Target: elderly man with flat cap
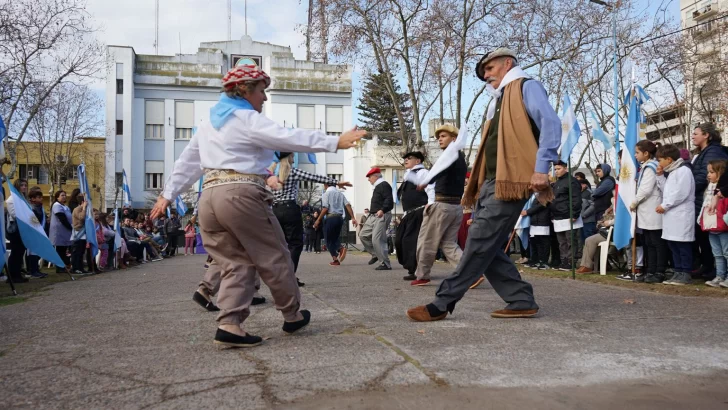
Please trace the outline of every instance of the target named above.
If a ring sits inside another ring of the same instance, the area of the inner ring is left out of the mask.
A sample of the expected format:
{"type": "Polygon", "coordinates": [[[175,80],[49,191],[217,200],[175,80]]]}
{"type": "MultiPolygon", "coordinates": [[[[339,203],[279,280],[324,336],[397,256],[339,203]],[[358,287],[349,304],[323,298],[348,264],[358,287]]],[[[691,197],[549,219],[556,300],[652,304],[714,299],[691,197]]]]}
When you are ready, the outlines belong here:
{"type": "Polygon", "coordinates": [[[409,273],[403,279],[411,282],[416,279],[415,273],[417,268],[417,250],[418,238],[423,220],[423,214],[426,206],[433,203],[435,199],[434,185],[429,185],[424,191],[416,189],[429,173],[422,164],[425,158],[421,152],[413,151],[403,155],[406,171],[398,190],[397,195],[403,207],[405,214],[397,229],[395,239],[395,247],[398,261],[409,273]]]}
{"type": "Polygon", "coordinates": [[[534,191],[544,200],[552,199],[548,176],[551,163],[558,160],[558,150],[561,139],[561,126],[559,118],[550,104],[545,90],[541,83],[530,78],[518,65],[516,54],[507,48],[499,48],[485,55],[476,66],[476,76],[487,84],[486,89],[494,98],[488,108],[480,145],[462,201],[463,206],[475,205],[475,211],[463,255],[454,273],[441,282],[433,302],[407,310],[408,317],[415,321],[432,321],[444,319],[448,313],[453,313],[456,304],[479,277],[484,274],[500,297],[508,304],[490,315],[497,318],[522,318],[535,316],[539,309],[534,297],[532,286],[522,279],[516,266],[504,251],[504,247],[525,203],[534,191]]]}
{"type": "Polygon", "coordinates": [[[387,235],[387,230],[391,222],[392,215],[391,212],[394,207],[394,201],[391,185],[383,179],[380,168],[374,166],[366,175],[367,179],[374,188],[371,200],[369,215],[360,233],[360,238],[364,246],[366,251],[372,255],[369,266],[381,261],[381,264],[374,270],[392,270],[388,254],[387,235]]]}

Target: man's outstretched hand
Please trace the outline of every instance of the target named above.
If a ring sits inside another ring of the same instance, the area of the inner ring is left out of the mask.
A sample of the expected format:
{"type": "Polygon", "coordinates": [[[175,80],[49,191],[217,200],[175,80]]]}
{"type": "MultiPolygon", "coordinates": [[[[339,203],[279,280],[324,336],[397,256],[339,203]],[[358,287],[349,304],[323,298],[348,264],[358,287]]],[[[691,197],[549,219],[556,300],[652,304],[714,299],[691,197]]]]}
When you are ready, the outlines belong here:
{"type": "Polygon", "coordinates": [[[167,208],[170,206],[171,202],[165,198],[160,196],[157,201],[152,210],[150,214],[150,218],[156,219],[165,214],[167,208]]]}

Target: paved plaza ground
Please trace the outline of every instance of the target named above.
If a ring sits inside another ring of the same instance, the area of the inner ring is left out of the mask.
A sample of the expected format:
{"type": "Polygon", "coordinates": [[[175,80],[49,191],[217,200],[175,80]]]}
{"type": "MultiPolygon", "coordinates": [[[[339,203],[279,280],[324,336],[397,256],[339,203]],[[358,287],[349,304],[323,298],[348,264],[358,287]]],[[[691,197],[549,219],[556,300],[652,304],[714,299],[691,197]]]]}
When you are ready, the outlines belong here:
{"type": "MultiPolygon", "coordinates": [[[[216,329],[215,314],[204,311],[190,300],[203,273],[204,256],[180,256],[126,271],[109,273],[52,285],[22,303],[0,306],[0,408],[127,409],[231,408],[350,409],[607,409],[611,408],[728,409],[728,298],[677,296],[561,278],[528,275],[542,310],[539,318],[514,320],[492,319],[488,313],[505,305],[488,285],[469,292],[448,319],[432,323],[411,323],[404,314],[407,308],[431,301],[437,286],[411,287],[402,278],[404,270],[377,272],[366,264],[368,257],[351,254],[342,267],[329,267],[327,255],[303,254],[300,270],[304,307],[312,311],[312,324],[295,335],[283,335],[281,315],[276,311],[264,286],[268,303],[253,308],[245,330],[269,338],[262,346],[249,349],[220,349],[211,343],[216,329]]],[[[451,270],[446,264],[436,264],[435,284],[451,270]]]]}

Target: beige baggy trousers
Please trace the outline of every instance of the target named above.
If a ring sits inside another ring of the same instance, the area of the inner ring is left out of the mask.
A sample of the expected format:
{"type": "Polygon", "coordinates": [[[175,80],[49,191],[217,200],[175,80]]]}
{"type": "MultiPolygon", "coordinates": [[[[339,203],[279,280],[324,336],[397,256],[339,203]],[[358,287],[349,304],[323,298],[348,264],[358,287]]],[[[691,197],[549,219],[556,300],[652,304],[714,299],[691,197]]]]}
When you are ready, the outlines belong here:
{"type": "MultiPolygon", "coordinates": [[[[201,282],[198,286],[204,288],[209,296],[211,297],[215,296],[219,292],[221,280],[221,266],[213,259],[210,263],[201,282]]],[[[255,281],[255,290],[254,297],[262,297],[259,293],[260,287],[261,285],[260,276],[256,274],[255,281]]]]}
{"type": "Polygon", "coordinates": [[[423,220],[420,230],[417,243],[417,268],[416,273],[417,279],[430,279],[431,269],[435,261],[438,249],[441,249],[446,259],[452,266],[457,267],[463,254],[457,242],[457,236],[462,220],[462,205],[436,202],[427,206],[424,212],[423,220]]]}
{"type": "Polygon", "coordinates": [[[198,213],[203,241],[208,252],[221,267],[221,281],[216,304],[221,310],[217,319],[220,324],[241,325],[249,315],[249,307],[255,292],[256,271],[270,290],[276,307],[288,322],[304,319],[299,312],[301,296],[293,269],[293,265],[283,232],[271,208],[273,195],[262,186],[248,183],[234,183],[210,187],[204,190],[199,201],[198,213]]]}

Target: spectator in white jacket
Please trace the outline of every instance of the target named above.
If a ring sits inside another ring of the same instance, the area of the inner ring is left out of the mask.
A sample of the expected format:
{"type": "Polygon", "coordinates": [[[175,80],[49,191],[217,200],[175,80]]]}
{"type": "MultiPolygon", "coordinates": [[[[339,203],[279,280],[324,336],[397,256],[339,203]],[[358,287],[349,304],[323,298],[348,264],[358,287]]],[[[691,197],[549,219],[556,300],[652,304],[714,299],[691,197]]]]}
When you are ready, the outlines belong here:
{"type": "Polygon", "coordinates": [[[645,272],[640,277],[647,283],[660,283],[664,281],[668,258],[667,242],[662,238],[663,220],[662,214],[656,212],[657,207],[662,203],[662,192],[659,188],[657,170],[659,165],[655,159],[657,148],[653,141],[643,140],[636,143],[635,155],[637,160],[642,164],[638,179],[638,185],[635,199],[629,208],[637,213],[636,227],[642,229],[646,251],[647,260],[645,272]]]}
{"type": "Polygon", "coordinates": [[[656,209],[657,213],[663,214],[663,219],[670,222],[663,225],[663,231],[662,238],[666,240],[673,256],[673,264],[675,273],[672,279],[662,282],[673,285],[686,285],[692,283],[691,274],[693,260],[692,245],[695,239],[695,182],[693,177],[690,163],[682,159],[678,148],[674,145],[670,144],[658,148],[656,155],[659,165],[657,174],[667,176],[658,180],[658,185],[663,193],[662,203],[656,209]]]}

